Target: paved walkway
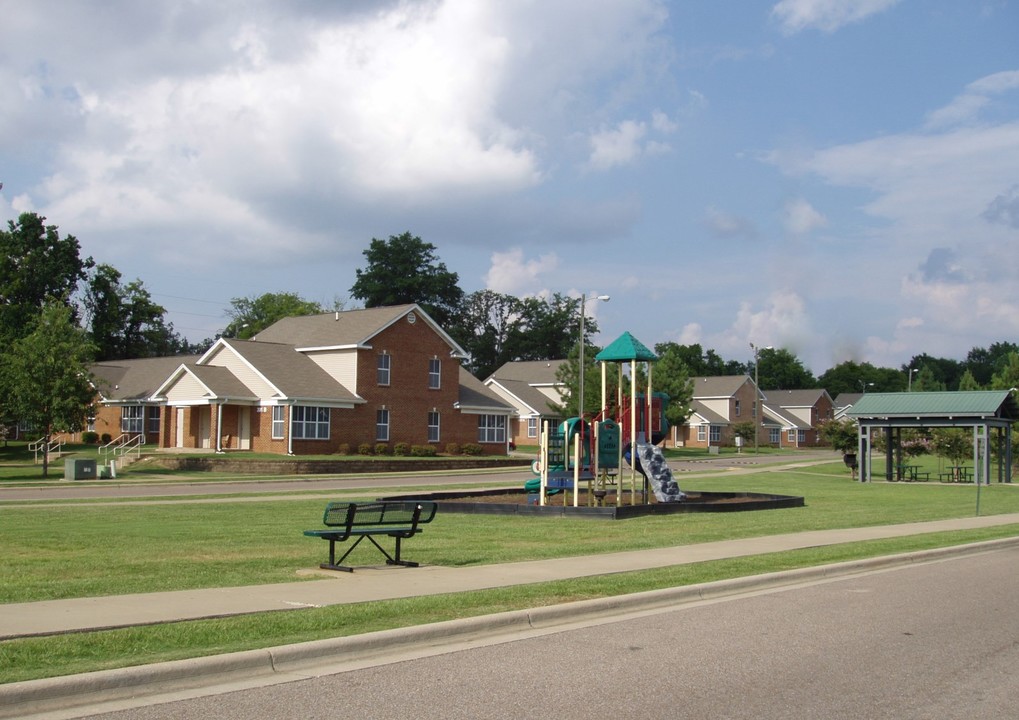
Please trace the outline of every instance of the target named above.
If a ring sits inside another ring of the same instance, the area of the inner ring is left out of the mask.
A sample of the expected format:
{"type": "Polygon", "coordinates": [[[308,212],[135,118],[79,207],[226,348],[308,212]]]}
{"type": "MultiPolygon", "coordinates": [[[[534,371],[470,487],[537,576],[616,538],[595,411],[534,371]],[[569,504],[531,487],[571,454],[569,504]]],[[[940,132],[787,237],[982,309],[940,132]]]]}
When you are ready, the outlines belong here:
{"type": "Polygon", "coordinates": [[[323,579],[269,585],[153,593],[9,604],[3,605],[0,615],[0,639],[132,626],[408,597],[450,593],[640,570],[852,542],[1019,523],[1019,513],[864,528],[805,532],[600,555],[459,568],[425,566],[420,568],[386,567],[359,568],[354,574],[336,572],[323,579]]]}

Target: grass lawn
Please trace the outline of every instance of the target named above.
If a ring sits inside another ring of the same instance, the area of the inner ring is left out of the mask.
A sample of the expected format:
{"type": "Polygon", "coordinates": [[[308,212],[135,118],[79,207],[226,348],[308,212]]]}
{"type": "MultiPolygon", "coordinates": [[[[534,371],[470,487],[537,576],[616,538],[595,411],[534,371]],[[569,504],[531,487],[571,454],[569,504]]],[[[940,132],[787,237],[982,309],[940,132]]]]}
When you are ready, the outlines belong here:
{"type": "MultiPolygon", "coordinates": [[[[319,526],[324,501],[298,497],[247,502],[108,505],[73,503],[42,507],[0,505],[0,546],[5,550],[0,572],[0,603],[153,591],[297,581],[296,570],[315,566],[325,558],[327,543],[302,536],[301,530],[319,526]]],[[[245,649],[558,602],[663,587],[1015,534],[1019,528],[1011,527],[864,543],[611,576],[447,596],[404,600],[113,631],[0,642],[0,682],[245,649]]],[[[841,462],[811,468],[678,479],[683,489],[769,492],[805,496],[806,507],[741,513],[687,514],[609,521],[537,517],[530,518],[441,514],[405,547],[406,557],[428,564],[460,566],[630,550],[828,528],[856,527],[973,516],[977,491],[973,485],[852,483],[841,462]]],[[[1019,512],[1019,487],[994,485],[981,489],[981,515],[1019,512]]],[[[362,546],[349,560],[376,564],[376,549],[362,546]]]]}

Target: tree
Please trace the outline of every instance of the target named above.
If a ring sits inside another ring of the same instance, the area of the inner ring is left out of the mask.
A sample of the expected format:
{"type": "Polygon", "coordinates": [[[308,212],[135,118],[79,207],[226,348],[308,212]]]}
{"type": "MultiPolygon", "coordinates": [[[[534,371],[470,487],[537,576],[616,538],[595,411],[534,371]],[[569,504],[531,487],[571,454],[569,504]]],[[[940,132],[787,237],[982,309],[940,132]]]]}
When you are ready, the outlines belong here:
{"type": "MultiPolygon", "coordinates": [[[[519,306],[520,320],[512,329],[508,340],[514,359],[524,360],[561,359],[576,355],[579,345],[580,324],[579,319],[580,299],[555,293],[548,298],[530,297],[522,299],[519,306]]],[[[585,342],[599,331],[597,323],[591,316],[585,313],[585,342]]],[[[585,359],[594,357],[585,344],[585,359]]]]}
{"type": "Polygon", "coordinates": [[[1011,353],[1000,364],[1000,368],[993,376],[990,384],[993,389],[1004,390],[1012,390],[1014,395],[1018,392],[1015,388],[1019,388],[1019,350],[1011,353]]]}
{"type": "Polygon", "coordinates": [[[980,383],[977,382],[971,370],[967,368],[960,379],[959,388],[960,391],[970,391],[982,389],[980,383]]]}
{"type": "Polygon", "coordinates": [[[85,332],[75,324],[70,308],[58,302],[52,302],[43,308],[30,333],[14,343],[4,365],[0,381],[15,414],[41,432],[44,440],[43,461],[43,477],[48,475],[48,441],[55,431],[75,432],[82,429],[85,419],[91,413],[95,391],[88,368],[92,358],[92,347],[85,332]]]}
{"type": "Polygon", "coordinates": [[[822,374],[816,381],[826,390],[832,398],[837,398],[840,393],[882,392],[898,392],[907,389],[907,375],[897,369],[876,367],[866,362],[844,361],[822,374]]]}
{"type": "Polygon", "coordinates": [[[362,252],[368,262],[366,269],[356,269],[356,280],[350,291],[352,297],[361,300],[367,308],[412,303],[417,303],[442,327],[452,326],[463,299],[463,292],[458,285],[459,279],[457,274],[448,270],[435,254],[436,246],[406,232],[398,236],[390,236],[388,240],[372,239],[369,248],[362,252]]]}
{"type": "Polygon", "coordinates": [[[992,376],[1000,371],[1003,366],[1007,364],[1009,355],[1013,353],[1019,352],[1019,345],[1011,342],[997,342],[991,344],[987,349],[974,347],[970,350],[965,361],[965,366],[981,386],[988,386],[991,382],[992,376]]]}
{"type": "Polygon", "coordinates": [[[71,235],[60,238],[57,226],[45,224],[45,218],[33,213],[22,213],[16,221],[8,221],[8,231],[0,231],[0,346],[6,347],[15,340],[25,336],[43,307],[49,302],[60,302],[68,306],[78,284],[86,279],[86,272],[95,264],[91,258],[81,259],[79,242],[71,235]]]}
{"type": "Polygon", "coordinates": [[[222,336],[229,338],[248,339],[279,320],[285,318],[319,314],[327,311],[319,303],[301,298],[298,294],[289,292],[266,293],[256,297],[244,298],[233,298],[227,314],[231,319],[230,324],[222,331],[222,336]]]}
{"type": "Polygon", "coordinates": [[[522,322],[521,301],[515,297],[482,289],[467,296],[453,326],[448,331],[471,356],[465,366],[477,377],[486,378],[506,362],[521,359],[558,359],[562,356],[550,356],[539,358],[522,358],[513,342],[523,336],[519,329],[522,322]]]}
{"type": "Polygon", "coordinates": [[[920,369],[912,383],[912,390],[915,392],[922,392],[943,391],[947,389],[945,382],[938,380],[934,369],[929,365],[924,365],[920,369]]]}
{"type": "MultiPolygon", "coordinates": [[[[756,373],[762,390],[774,390],[811,389],[817,386],[817,381],[812,374],[792,352],[786,349],[762,348],[758,354],[758,368],[756,373]]],[[[754,374],[754,369],[751,365],[749,372],[754,374]]]]}
{"type": "Polygon", "coordinates": [[[165,322],[166,309],[152,301],[151,296],[139,279],[122,286],[120,272],[108,264],[99,264],[90,275],[83,302],[89,335],[96,349],[96,359],[100,361],[133,358],[144,358],[179,354],[188,345],[174,331],[172,325],[165,322]]]}
{"type": "Polygon", "coordinates": [[[669,394],[670,400],[664,415],[672,427],[679,427],[688,420],[693,394],[693,390],[690,372],[683,358],[684,352],[683,347],[673,342],[655,344],[655,352],[659,359],[654,365],[653,376],[653,388],[669,394]]]}

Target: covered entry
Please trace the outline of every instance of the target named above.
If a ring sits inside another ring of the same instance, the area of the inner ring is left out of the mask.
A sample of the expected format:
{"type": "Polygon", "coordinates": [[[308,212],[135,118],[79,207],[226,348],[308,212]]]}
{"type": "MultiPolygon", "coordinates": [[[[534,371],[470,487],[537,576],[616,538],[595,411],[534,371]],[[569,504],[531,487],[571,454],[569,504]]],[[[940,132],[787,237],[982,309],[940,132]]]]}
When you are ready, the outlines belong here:
{"type": "Polygon", "coordinates": [[[962,428],[971,430],[973,453],[973,481],[988,484],[991,480],[991,450],[995,449],[998,459],[996,477],[999,482],[1010,482],[1012,473],[1012,423],[1019,419],[1019,408],[1010,391],[961,391],[957,392],[871,393],[863,395],[847,414],[858,422],[858,451],[860,478],[863,483],[874,477],[872,458],[873,438],[884,431],[887,449],[883,474],[886,480],[894,479],[896,470],[902,463],[901,430],[905,428],[921,429],[940,428],[962,428]]]}

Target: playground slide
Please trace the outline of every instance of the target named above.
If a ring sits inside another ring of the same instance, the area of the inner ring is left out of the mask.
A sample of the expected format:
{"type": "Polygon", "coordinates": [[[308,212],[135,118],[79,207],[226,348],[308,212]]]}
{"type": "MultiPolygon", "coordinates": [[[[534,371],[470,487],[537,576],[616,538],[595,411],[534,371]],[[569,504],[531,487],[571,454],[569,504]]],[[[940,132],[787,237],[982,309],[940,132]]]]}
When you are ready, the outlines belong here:
{"type": "Polygon", "coordinates": [[[683,500],[685,495],[680,489],[667,464],[660,447],[653,445],[638,442],[636,446],[637,462],[637,470],[650,480],[652,490],[659,502],[678,502],[683,500]]]}

